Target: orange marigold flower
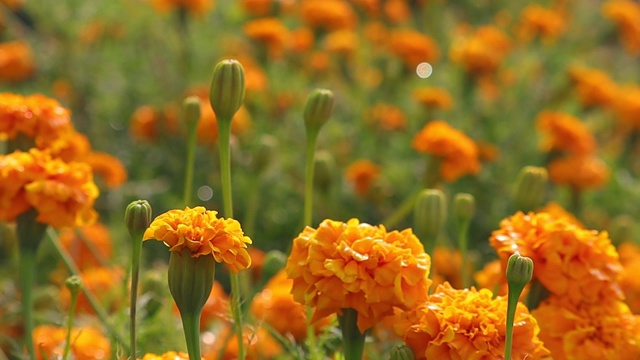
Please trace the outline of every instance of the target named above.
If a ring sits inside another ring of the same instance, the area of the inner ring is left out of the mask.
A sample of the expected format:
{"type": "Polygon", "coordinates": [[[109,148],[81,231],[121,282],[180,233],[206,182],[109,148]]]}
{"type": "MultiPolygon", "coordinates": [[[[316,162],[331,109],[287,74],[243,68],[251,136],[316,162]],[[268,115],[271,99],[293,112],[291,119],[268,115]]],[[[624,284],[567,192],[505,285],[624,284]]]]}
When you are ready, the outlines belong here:
{"type": "Polygon", "coordinates": [[[184,247],[190,251],[192,257],[207,256],[212,255],[217,262],[224,263],[228,265],[232,272],[236,273],[251,266],[251,259],[247,251],[247,245],[252,243],[251,239],[244,234],[237,220],[231,219],[217,218],[217,211],[211,211],[199,206],[192,208],[186,207],[185,210],[171,210],[155,218],[143,235],[143,240],[155,240],[164,242],[170,250],[180,252],[184,247]]]}
{"type": "Polygon", "coordinates": [[[112,253],[112,239],[108,228],[100,222],[95,224],[75,229],[69,228],[62,229],[59,234],[59,240],[61,244],[71,256],[80,270],[97,267],[103,264],[103,261],[111,259],[112,253]]]}
{"type": "Polygon", "coordinates": [[[446,282],[455,288],[462,288],[462,277],[461,273],[462,269],[462,258],[459,251],[440,246],[435,248],[431,257],[433,265],[432,267],[431,276],[433,282],[432,286],[436,287],[446,282]]]}
{"type": "Polygon", "coordinates": [[[501,30],[496,27],[490,26],[484,26],[479,28],[471,35],[464,33],[458,35],[451,46],[450,51],[450,56],[453,61],[460,64],[470,73],[474,75],[482,75],[494,73],[500,66],[503,60],[507,55],[511,47],[510,40],[501,30]]]}
{"type": "Polygon", "coordinates": [[[640,246],[634,243],[628,242],[624,242],[618,246],[617,250],[620,255],[620,261],[623,267],[623,270],[619,280],[620,285],[624,294],[626,303],[634,314],[640,314],[640,280],[637,275],[640,274],[640,246]]]}
{"type": "Polygon", "coordinates": [[[25,96],[9,93],[0,93],[0,138],[4,137],[11,139],[21,134],[33,139],[39,147],[43,147],[55,140],[65,133],[72,130],[72,124],[70,118],[70,111],[62,106],[58,101],[39,94],[29,96],[25,96]]]}
{"type": "Polygon", "coordinates": [[[241,5],[244,11],[252,15],[262,17],[271,14],[277,0],[242,0],[241,5]]]}
{"type": "MultiPolygon", "coordinates": [[[[276,359],[283,351],[282,347],[278,341],[272,337],[268,331],[262,327],[245,326],[243,330],[243,340],[246,358],[248,360],[276,359]]],[[[232,329],[230,325],[226,324],[216,333],[207,332],[202,335],[202,339],[203,347],[202,351],[204,360],[233,360],[238,359],[238,346],[237,337],[232,334],[232,329]]]]}
{"type": "Polygon", "coordinates": [[[440,120],[434,120],[427,124],[412,140],[412,147],[419,152],[433,155],[442,158],[442,163],[440,169],[442,178],[447,181],[451,182],[466,174],[475,174],[479,172],[480,166],[478,148],[474,142],[462,132],[453,128],[445,122],[440,120]]]}
{"type": "Polygon", "coordinates": [[[406,0],[385,0],[384,3],[384,13],[386,16],[392,23],[397,24],[405,23],[411,16],[412,11],[408,4],[406,0]]]}
{"type": "Polygon", "coordinates": [[[287,27],[277,18],[262,18],[249,21],[244,24],[243,30],[248,37],[257,41],[263,43],[267,46],[270,56],[274,57],[278,57],[282,56],[284,48],[286,47],[290,37],[290,33],[287,27]]]}
{"type": "Polygon", "coordinates": [[[13,41],[9,42],[0,43],[0,81],[4,81],[13,83],[22,81],[33,76],[35,72],[35,66],[31,49],[29,45],[23,41],[13,41]]]}
{"type": "Polygon", "coordinates": [[[79,161],[87,156],[91,150],[91,144],[88,138],[84,135],[74,130],[70,130],[43,147],[37,147],[43,150],[48,150],[53,157],[59,158],[66,162],[79,161]]]}
{"type": "Polygon", "coordinates": [[[596,142],[595,138],[585,125],[577,118],[569,114],[553,111],[544,111],[537,116],[536,121],[537,129],[546,136],[541,145],[544,152],[559,151],[565,151],[572,154],[581,155],[590,154],[594,152],[596,148],[596,142]]]}
{"type": "MultiPolygon", "coordinates": [[[[74,359],[81,360],[90,360],[111,359],[111,348],[110,341],[99,331],[90,327],[77,327],[72,329],[71,336],[70,354],[74,359]]],[[[48,325],[42,325],[36,327],[33,331],[33,339],[35,347],[37,360],[59,358],[63,355],[67,333],[67,329],[48,325]]]]}
{"type": "Polygon", "coordinates": [[[292,31],[291,35],[290,50],[294,53],[298,54],[302,54],[306,53],[312,49],[315,40],[313,32],[310,28],[303,27],[292,31]]]}
{"type": "Polygon", "coordinates": [[[594,156],[584,155],[586,156],[575,156],[569,155],[569,156],[553,160],[548,166],[550,180],[555,183],[566,185],[577,189],[598,188],[602,186],[608,181],[610,170],[604,162],[594,156]]]}
{"type": "Polygon", "coordinates": [[[602,6],[602,11],[605,17],[613,21],[617,26],[623,42],[625,49],[628,53],[636,55],[640,53],[640,5],[633,1],[629,0],[608,0],[602,6]]]}
{"type": "MultiPolygon", "coordinates": [[[[429,296],[428,300],[421,303],[415,308],[398,315],[395,330],[413,351],[416,359],[499,359],[504,357],[507,301],[506,297],[494,297],[489,289],[476,290],[476,288],[456,290],[446,283],[437,288],[435,293],[429,296]]],[[[512,354],[514,359],[541,359],[548,358],[549,352],[538,337],[540,329],[536,320],[522,303],[518,303],[515,317],[513,332],[513,350],[512,354]]]]}
{"type": "Polygon", "coordinates": [[[292,293],[296,301],[316,308],[311,322],[335,313],[341,314],[343,308],[351,308],[358,312],[357,326],[362,333],[384,317],[393,313],[393,307],[410,308],[423,299],[431,282],[428,278],[430,263],[429,255],[425,253],[423,246],[410,229],[388,232],[382,225],[374,226],[352,219],[345,223],[326,219],[315,229],[307,226],[294,241],[292,251],[288,259],[285,269],[289,278],[293,279],[292,293]]]}
{"type": "Polygon", "coordinates": [[[538,212],[542,212],[549,213],[552,217],[557,218],[563,218],[572,224],[579,228],[586,228],[583,223],[579,220],[571,213],[565,209],[559,204],[556,202],[548,202],[545,206],[541,208],[538,212]]]}
{"type": "Polygon", "coordinates": [[[370,108],[368,112],[368,121],[384,130],[403,130],[406,126],[406,115],[401,109],[395,106],[383,103],[377,103],[370,108]]]}
{"type": "Polygon", "coordinates": [[[152,4],[158,11],[165,12],[175,10],[179,8],[182,8],[186,10],[190,13],[197,16],[202,16],[213,8],[214,4],[214,0],[151,0],[152,4]]]}
{"type": "Polygon", "coordinates": [[[521,38],[528,40],[536,36],[540,36],[545,42],[552,42],[565,31],[566,27],[565,15],[556,10],[548,9],[536,4],[532,4],[527,6],[522,12],[520,20],[519,34],[521,38]]]}
{"type": "Polygon", "coordinates": [[[604,299],[600,302],[591,304],[583,303],[577,305],[557,296],[551,296],[540,304],[538,308],[532,311],[540,326],[540,338],[551,352],[553,359],[558,360],[588,360],[613,359],[630,360],[640,358],[640,318],[632,314],[624,302],[614,299],[604,299]]]}
{"type": "MultiPolygon", "coordinates": [[[[93,294],[103,307],[109,311],[115,311],[121,303],[123,296],[120,284],[124,276],[124,270],[120,267],[114,267],[110,268],[104,267],[93,267],[85,270],[80,273],[82,284],[89,292],[93,294]]],[[[75,310],[76,314],[95,314],[93,308],[83,292],[79,292],[75,310]]],[[[68,288],[63,285],[60,289],[60,299],[63,310],[68,311],[71,299],[71,294],[68,288]]]]}
{"type": "Polygon", "coordinates": [[[434,87],[423,87],[421,88],[417,88],[413,90],[412,95],[413,99],[423,106],[428,109],[438,109],[447,110],[453,108],[453,100],[451,96],[447,90],[442,88],[434,87]]]}
{"type": "Polygon", "coordinates": [[[618,85],[604,72],[599,70],[575,66],[569,69],[569,74],[576,88],[580,100],[585,107],[600,106],[611,107],[614,103],[618,93],[618,85]]]}
{"type": "Polygon", "coordinates": [[[481,270],[477,271],[474,275],[474,279],[479,289],[488,289],[498,296],[507,296],[508,292],[508,284],[506,278],[505,271],[502,267],[502,262],[498,259],[486,263],[481,270]]]}
{"type": "Polygon", "coordinates": [[[303,22],[307,25],[313,28],[318,28],[328,30],[334,30],[354,27],[356,23],[357,19],[355,12],[349,3],[343,0],[304,0],[301,4],[300,11],[303,22]]]}
{"type": "Polygon", "coordinates": [[[627,85],[620,88],[616,95],[614,105],[614,111],[618,119],[622,129],[629,131],[640,129],[640,86],[636,85],[627,85]]]}
{"type": "Polygon", "coordinates": [[[440,51],[436,43],[432,38],[417,31],[408,30],[398,30],[394,31],[390,34],[389,45],[390,51],[400,57],[404,62],[407,68],[413,71],[417,65],[423,62],[433,63],[439,59],[440,55],[440,51]]]}
{"type": "Polygon", "coordinates": [[[122,163],[119,159],[109,154],[102,152],[92,151],[85,156],[81,161],[85,162],[91,166],[93,172],[101,177],[108,188],[116,188],[121,186],[127,179],[127,172],[122,163]]]}
{"type": "Polygon", "coordinates": [[[569,298],[575,303],[585,302],[594,303],[606,298],[623,298],[617,279],[622,269],[617,253],[606,232],[598,232],[577,227],[565,218],[556,218],[547,213],[518,213],[501,221],[499,230],[494,230],[490,238],[490,244],[497,252],[505,270],[509,256],[517,252],[532,259],[535,265],[533,277],[539,281],[552,294],[569,298]]]}
{"type": "Polygon", "coordinates": [[[380,167],[369,160],[365,159],[361,159],[353,163],[346,169],[345,176],[352,185],[357,195],[363,197],[367,195],[373,184],[378,178],[381,170],[380,167]]]}
{"type": "Polygon", "coordinates": [[[159,117],[160,116],[156,110],[150,106],[146,105],[140,107],[135,110],[131,118],[129,132],[134,139],[145,141],[153,141],[157,137],[159,117]]]}
{"type": "Polygon", "coordinates": [[[331,53],[342,55],[348,57],[354,54],[358,46],[359,42],[357,33],[352,30],[346,29],[339,30],[333,31],[327,35],[324,41],[323,45],[326,50],[331,53]]]}
{"type": "Polygon", "coordinates": [[[163,354],[159,355],[157,355],[152,353],[148,353],[143,356],[140,360],[189,360],[189,358],[188,354],[183,352],[170,351],[163,354]]]}
{"type": "MultiPolygon", "coordinates": [[[[285,271],[281,270],[266,284],[262,291],[255,296],[251,304],[251,312],[253,316],[257,321],[266,323],[279,333],[285,336],[291,335],[296,341],[301,342],[307,337],[307,322],[306,307],[299,302],[295,301],[291,292],[293,285],[293,281],[288,278],[285,271]]],[[[319,333],[330,324],[332,318],[326,317],[317,322],[313,325],[317,334],[319,333]]]]}
{"type": "MultiPolygon", "coordinates": [[[[218,137],[218,129],[216,116],[208,100],[206,101],[201,101],[201,116],[196,128],[197,136],[197,140],[202,143],[208,144],[212,144],[216,142],[218,137]]],[[[245,133],[250,129],[252,124],[250,115],[244,106],[241,106],[238,111],[233,117],[231,127],[231,133],[235,135],[241,135],[245,133]]]]}
{"type": "Polygon", "coordinates": [[[32,180],[26,170],[32,166],[33,160],[29,153],[17,152],[7,155],[0,155],[0,221],[13,222],[17,216],[29,209],[31,205],[27,200],[24,187],[32,180]]]}

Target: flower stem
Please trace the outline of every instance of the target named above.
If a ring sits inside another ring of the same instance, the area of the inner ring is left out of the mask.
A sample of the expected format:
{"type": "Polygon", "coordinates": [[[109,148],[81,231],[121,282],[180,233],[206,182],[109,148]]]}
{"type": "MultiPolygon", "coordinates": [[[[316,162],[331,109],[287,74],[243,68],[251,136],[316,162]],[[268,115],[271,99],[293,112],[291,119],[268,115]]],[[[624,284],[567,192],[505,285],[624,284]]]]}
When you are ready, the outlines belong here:
{"type": "Polygon", "coordinates": [[[461,255],[462,261],[461,277],[462,281],[462,288],[468,288],[470,285],[470,280],[468,268],[468,240],[469,220],[459,224],[458,233],[458,247],[461,255]]]}
{"type": "Polygon", "coordinates": [[[338,316],[338,319],[342,333],[343,341],[343,354],[345,360],[361,360],[363,355],[366,334],[361,333],[357,326],[357,322],[358,314],[356,310],[349,308],[347,309],[342,309],[343,314],[338,316]]]}
{"type": "Polygon", "coordinates": [[[70,304],[69,311],[67,326],[67,332],[64,351],[62,360],[66,360],[68,359],[71,342],[71,335],[73,327],[73,321],[75,312],[75,308],[77,303],[78,293],[77,291],[71,291],[71,300],[70,304]]]}
{"type": "Polygon", "coordinates": [[[196,130],[196,126],[189,126],[188,131],[187,154],[184,190],[183,202],[185,206],[190,206],[193,186],[194,168],[195,157],[196,141],[196,137],[197,133],[196,130]]]}
{"type": "Polygon", "coordinates": [[[505,360],[511,360],[512,347],[513,333],[514,319],[519,296],[522,289],[517,293],[510,290],[508,296],[506,333],[505,346],[505,360]]]}
{"type": "Polygon", "coordinates": [[[22,301],[21,301],[23,317],[25,337],[25,344],[30,358],[35,360],[35,350],[33,342],[33,331],[34,327],[33,312],[33,293],[34,277],[36,253],[27,249],[21,249],[20,254],[20,278],[22,290],[22,301]]]}
{"type": "Polygon", "coordinates": [[[239,281],[239,274],[230,273],[231,291],[231,308],[232,314],[234,321],[236,335],[238,342],[238,359],[245,360],[243,337],[242,320],[241,302],[240,295],[241,291],[239,281]]]}
{"type": "Polygon", "coordinates": [[[195,313],[185,312],[181,312],[181,317],[183,325],[188,354],[190,359],[201,359],[200,342],[200,320],[201,312],[195,313]]]}
{"type": "Polygon", "coordinates": [[[303,226],[310,226],[312,222],[313,196],[313,181],[315,162],[315,153],[318,135],[318,131],[313,131],[311,130],[307,132],[306,162],[305,177],[305,189],[303,226]]]}
{"type": "Polygon", "coordinates": [[[136,349],[137,351],[136,333],[137,323],[136,319],[137,309],[137,301],[139,277],[139,273],[141,253],[141,247],[142,243],[141,239],[135,239],[132,247],[133,249],[131,264],[131,278],[130,301],[130,334],[131,356],[133,359],[137,359],[136,349]]]}

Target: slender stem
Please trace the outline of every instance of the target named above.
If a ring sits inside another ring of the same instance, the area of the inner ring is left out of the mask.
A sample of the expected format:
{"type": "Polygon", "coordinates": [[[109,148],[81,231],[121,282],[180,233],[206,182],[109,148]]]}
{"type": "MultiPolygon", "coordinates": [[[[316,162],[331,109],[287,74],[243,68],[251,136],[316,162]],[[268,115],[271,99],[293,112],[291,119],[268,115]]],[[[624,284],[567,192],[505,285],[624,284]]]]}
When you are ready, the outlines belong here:
{"type": "Polygon", "coordinates": [[[95,244],[88,239],[79,227],[75,231],[76,235],[80,240],[89,250],[91,254],[95,257],[98,262],[100,266],[104,267],[108,266],[108,261],[103,255],[101,251],[97,248],[95,244]]]}
{"type": "Polygon", "coordinates": [[[67,360],[68,359],[71,342],[71,337],[73,326],[73,321],[75,312],[75,308],[77,303],[78,294],[77,290],[75,291],[71,291],[71,300],[69,309],[69,313],[67,325],[67,332],[64,351],[63,354],[63,360],[67,360]]]}
{"type": "Polygon", "coordinates": [[[465,221],[465,222],[459,225],[458,234],[458,247],[461,255],[462,261],[461,277],[462,281],[462,288],[468,288],[470,285],[470,278],[468,268],[468,237],[469,221],[465,221]]]}
{"type": "Polygon", "coordinates": [[[141,247],[142,243],[141,239],[132,239],[134,243],[133,244],[131,267],[131,278],[130,301],[130,334],[131,356],[135,360],[137,355],[136,329],[137,325],[136,317],[137,313],[137,301],[139,277],[139,273],[141,253],[141,247]]]}
{"type": "Polygon", "coordinates": [[[321,360],[320,352],[315,350],[317,346],[316,344],[315,331],[315,327],[311,323],[313,311],[312,307],[307,305],[306,307],[305,305],[307,324],[307,343],[309,350],[309,356],[310,360],[321,360]]]}
{"type": "Polygon", "coordinates": [[[231,307],[232,315],[234,320],[236,335],[238,342],[238,359],[243,360],[245,359],[243,338],[242,319],[242,314],[240,301],[240,293],[241,291],[239,283],[239,278],[238,274],[230,273],[231,289],[231,307]]]}
{"type": "Polygon", "coordinates": [[[181,313],[181,317],[183,325],[188,354],[190,359],[201,359],[200,340],[200,323],[201,311],[194,314],[188,313],[181,313]]]}
{"type": "Polygon", "coordinates": [[[514,319],[519,296],[522,290],[521,287],[520,291],[509,291],[507,310],[507,317],[505,347],[505,360],[511,360],[512,346],[513,333],[514,319]]]}
{"type": "Polygon", "coordinates": [[[22,290],[22,302],[21,300],[24,324],[24,339],[28,354],[31,359],[35,359],[35,348],[33,342],[33,331],[34,327],[33,310],[33,292],[35,265],[36,265],[35,261],[36,257],[35,250],[27,249],[22,248],[20,252],[20,278],[22,290]]]}
{"type": "Polygon", "coordinates": [[[414,209],[414,205],[416,201],[417,196],[421,190],[419,189],[411,193],[396,210],[396,211],[386,218],[382,222],[386,228],[390,229],[394,227],[401,221],[407,217],[412,211],[414,209]]]}
{"type": "Polygon", "coordinates": [[[221,172],[221,179],[223,203],[223,208],[224,216],[231,219],[233,216],[232,195],[231,184],[230,148],[230,136],[231,120],[222,119],[217,122],[218,126],[218,141],[221,172]]]}
{"type": "Polygon", "coordinates": [[[313,181],[315,162],[315,153],[318,131],[308,131],[307,134],[306,160],[305,179],[305,187],[304,210],[304,226],[310,226],[312,223],[313,195],[313,181]]]}
{"type": "Polygon", "coordinates": [[[197,133],[196,130],[196,126],[189,126],[188,132],[187,155],[187,162],[186,166],[184,192],[183,202],[185,206],[190,206],[192,198],[194,170],[195,155],[196,143],[196,137],[197,133]]]}
{"type": "Polygon", "coordinates": [[[343,342],[343,352],[345,360],[361,360],[363,355],[366,334],[361,333],[357,325],[357,320],[358,314],[356,310],[350,308],[348,309],[342,309],[343,314],[338,316],[340,327],[342,332],[343,342]]]}

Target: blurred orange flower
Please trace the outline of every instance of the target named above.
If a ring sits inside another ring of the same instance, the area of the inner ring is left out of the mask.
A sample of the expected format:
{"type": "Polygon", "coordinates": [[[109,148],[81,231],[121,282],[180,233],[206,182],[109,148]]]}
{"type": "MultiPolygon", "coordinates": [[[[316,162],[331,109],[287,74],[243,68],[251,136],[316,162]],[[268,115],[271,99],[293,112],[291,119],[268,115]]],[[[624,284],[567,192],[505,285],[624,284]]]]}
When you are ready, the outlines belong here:
{"type": "Polygon", "coordinates": [[[493,26],[482,26],[476,30],[473,34],[468,34],[465,28],[455,37],[450,49],[449,55],[454,62],[462,65],[467,71],[473,75],[484,75],[494,73],[500,66],[504,59],[508,54],[511,46],[511,42],[507,35],[498,28],[493,26]]]}
{"type": "Polygon", "coordinates": [[[233,219],[217,218],[217,211],[211,211],[199,206],[192,208],[186,207],[185,210],[171,210],[155,218],[143,235],[143,240],[155,240],[164,242],[170,250],[180,252],[184,247],[190,251],[193,258],[212,255],[217,262],[227,264],[232,272],[236,273],[251,266],[251,259],[247,251],[247,245],[252,243],[251,239],[244,235],[239,222],[233,219]]]}
{"type": "Polygon", "coordinates": [[[435,120],[428,123],[412,140],[412,147],[419,152],[433,155],[442,158],[443,163],[441,165],[440,172],[444,180],[451,182],[466,174],[475,174],[479,172],[480,168],[478,149],[476,144],[462,132],[453,128],[445,122],[440,120],[435,120]]]}
{"type": "Polygon", "coordinates": [[[552,296],[540,304],[532,313],[540,325],[540,338],[551,352],[553,359],[558,360],[588,360],[613,359],[630,360],[640,358],[640,318],[634,316],[623,302],[616,299],[604,299],[597,303],[576,305],[559,296],[552,296]]]}
{"type": "MultiPolygon", "coordinates": [[[[74,327],[71,332],[71,337],[70,354],[73,359],[80,360],[90,360],[111,359],[111,347],[109,339],[104,336],[100,331],[90,327],[74,327]]],[[[33,332],[33,337],[36,353],[36,359],[41,360],[47,359],[62,358],[67,333],[67,329],[46,325],[36,326],[33,332]]]]}
{"type": "Polygon", "coordinates": [[[596,148],[596,142],[595,138],[585,125],[577,118],[569,114],[553,111],[543,111],[536,117],[536,124],[537,128],[545,137],[540,145],[545,152],[560,151],[565,151],[572,154],[581,155],[592,154],[596,148]]]}
{"type": "MultiPolygon", "coordinates": [[[[412,349],[416,359],[499,359],[504,357],[506,326],[507,298],[503,297],[494,298],[492,292],[487,289],[476,290],[476,288],[457,290],[446,283],[439,286],[433,294],[429,296],[428,300],[421,303],[415,308],[399,314],[395,326],[396,332],[402,336],[404,342],[412,349]]],[[[513,350],[512,354],[514,359],[547,359],[550,353],[538,337],[540,329],[536,320],[522,303],[517,304],[513,333],[513,350]]]]}
{"type": "MultiPolygon", "coordinates": [[[[251,360],[274,359],[283,352],[282,347],[278,341],[272,337],[268,331],[262,327],[245,326],[243,330],[243,340],[246,359],[251,360]]],[[[217,333],[205,332],[202,336],[202,353],[204,360],[233,360],[238,359],[238,346],[237,337],[233,335],[231,326],[227,324],[220,329],[217,333]]]]}
{"type": "Polygon", "coordinates": [[[372,185],[379,177],[381,169],[380,167],[369,160],[365,159],[361,159],[354,162],[346,169],[345,176],[352,185],[357,195],[363,197],[367,195],[370,190],[372,185]]]}
{"type": "Polygon", "coordinates": [[[626,51],[631,54],[635,55],[640,54],[640,4],[630,0],[608,0],[602,6],[602,11],[604,16],[614,22],[617,26],[623,42],[626,51]]]}
{"type": "Polygon", "coordinates": [[[277,18],[262,18],[253,20],[245,22],[243,27],[244,33],[250,38],[256,41],[263,43],[267,46],[270,56],[274,58],[278,58],[282,56],[283,52],[289,41],[291,35],[288,28],[277,18]]]}
{"type": "Polygon", "coordinates": [[[457,289],[462,287],[462,258],[460,252],[454,249],[439,246],[435,248],[431,257],[433,265],[432,266],[431,277],[433,281],[432,287],[436,287],[446,282],[450,284],[452,287],[457,289]]]}
{"type": "Polygon", "coordinates": [[[610,171],[607,165],[597,157],[588,155],[578,156],[569,155],[565,157],[553,160],[548,166],[550,180],[555,183],[569,186],[576,189],[600,188],[608,181],[610,175],[610,171]]]}
{"type": "Polygon", "coordinates": [[[154,354],[150,353],[145,354],[140,360],[189,360],[189,358],[188,354],[183,352],[169,351],[169,352],[159,355],[154,354]]]}
{"type": "Polygon", "coordinates": [[[565,209],[559,204],[556,202],[548,202],[545,206],[541,208],[538,212],[544,212],[549,214],[555,218],[562,218],[579,228],[586,228],[583,223],[579,220],[571,213],[565,209]]]}
{"type": "Polygon", "coordinates": [[[10,82],[13,83],[22,81],[33,76],[35,72],[35,66],[32,53],[31,48],[26,42],[22,41],[0,42],[0,81],[10,82]]]}
{"type": "Polygon", "coordinates": [[[121,186],[127,179],[127,172],[122,163],[119,159],[109,154],[103,152],[91,151],[83,158],[80,160],[90,165],[94,174],[100,176],[104,181],[107,187],[113,189],[121,186]]]}
{"type": "Polygon", "coordinates": [[[407,30],[396,30],[391,32],[389,40],[389,48],[392,53],[400,57],[404,62],[407,68],[414,71],[418,64],[425,62],[434,64],[440,57],[440,51],[435,41],[430,37],[414,30],[405,29],[407,30]]]}
{"type": "Polygon", "coordinates": [[[342,309],[351,308],[358,312],[357,327],[363,332],[393,312],[394,307],[408,309],[424,299],[430,284],[429,275],[430,259],[419,240],[410,229],[389,232],[382,226],[373,226],[352,218],[346,223],[326,219],[315,229],[307,226],[294,241],[292,250],[285,268],[287,274],[293,281],[292,293],[295,301],[315,307],[312,323],[333,313],[342,314],[342,309]]]}
{"type": "Polygon", "coordinates": [[[98,222],[94,224],[76,229],[68,228],[61,229],[59,233],[59,240],[61,245],[71,256],[77,266],[81,271],[92,267],[97,267],[102,265],[101,261],[110,260],[112,255],[112,239],[108,228],[103,224],[98,222]]]}
{"type": "Polygon", "coordinates": [[[149,142],[155,140],[157,135],[158,130],[159,114],[153,107],[146,105],[137,108],[132,115],[130,123],[130,132],[133,138],[135,139],[149,142]]]}
{"type": "Polygon", "coordinates": [[[385,0],[384,3],[384,13],[389,21],[395,24],[401,24],[407,22],[411,15],[411,10],[406,0],[385,0]]]}
{"type": "Polygon", "coordinates": [[[501,261],[498,259],[486,263],[481,270],[477,271],[474,275],[474,279],[479,289],[488,289],[498,296],[507,296],[508,292],[508,286],[506,278],[505,271],[503,270],[501,261]]]}
{"type": "Polygon", "coordinates": [[[621,86],[616,94],[614,105],[614,111],[618,119],[620,125],[623,130],[631,131],[640,129],[640,86],[634,84],[634,85],[621,86]]]}
{"type": "Polygon", "coordinates": [[[382,130],[388,131],[397,130],[403,130],[406,126],[406,115],[401,109],[393,105],[382,103],[376,103],[368,110],[367,115],[368,121],[382,130]]]}
{"type": "Polygon", "coordinates": [[[37,147],[43,150],[47,150],[51,153],[52,157],[56,157],[61,159],[66,162],[79,161],[87,156],[91,150],[91,144],[89,140],[85,135],[80,133],[73,129],[71,129],[56,139],[42,147],[37,147]]]}
{"type": "Polygon", "coordinates": [[[328,30],[334,30],[348,28],[352,28],[356,25],[357,18],[354,10],[348,2],[343,0],[302,0],[300,8],[300,12],[303,22],[308,26],[314,28],[328,30]]]}
{"type": "MultiPolygon", "coordinates": [[[[217,141],[218,133],[217,119],[210,104],[208,101],[201,101],[201,116],[196,129],[198,141],[205,144],[213,144],[217,141]]],[[[231,133],[235,135],[242,135],[249,131],[252,125],[251,118],[249,113],[244,106],[241,106],[238,111],[233,117],[231,127],[231,133]]]]}
{"type": "Polygon", "coordinates": [[[613,298],[622,299],[622,293],[617,280],[622,270],[617,253],[606,232],[597,232],[577,227],[565,218],[555,218],[547,213],[518,213],[501,221],[499,230],[494,230],[490,238],[490,244],[496,250],[505,270],[509,256],[517,252],[532,259],[535,265],[533,276],[552,294],[566,297],[576,304],[581,302],[596,303],[604,299],[613,298]]]}
{"type": "Polygon", "coordinates": [[[613,105],[618,93],[618,85],[604,72],[599,70],[575,66],[569,69],[569,74],[575,86],[581,102],[585,107],[600,106],[609,107],[613,105]]]}
{"type": "Polygon", "coordinates": [[[521,14],[519,32],[520,37],[524,40],[528,40],[536,36],[540,37],[546,42],[552,42],[565,31],[566,27],[565,14],[553,9],[548,9],[536,4],[531,4],[526,7],[521,14]]]}
{"type": "Polygon", "coordinates": [[[346,29],[341,29],[329,33],[324,40],[323,46],[328,52],[346,57],[352,56],[356,51],[359,45],[359,41],[357,33],[352,30],[346,29]]]}
{"type": "Polygon", "coordinates": [[[412,91],[412,95],[413,99],[423,106],[428,109],[438,109],[447,110],[453,108],[453,100],[451,96],[447,90],[443,88],[433,87],[420,87],[422,88],[417,88],[412,91]]]}
{"type": "MultiPolygon", "coordinates": [[[[121,283],[124,278],[124,270],[120,267],[93,267],[85,270],[80,273],[82,284],[99,302],[102,307],[108,311],[115,311],[122,303],[123,296],[121,283]]],[[[75,311],[76,314],[95,314],[90,302],[83,293],[79,291],[75,311]]],[[[68,311],[71,299],[71,294],[68,288],[63,285],[60,290],[59,295],[63,311],[68,311]]]]}
{"type": "Polygon", "coordinates": [[[304,27],[293,30],[291,33],[291,37],[290,50],[294,53],[299,54],[303,54],[309,52],[313,48],[314,40],[315,42],[313,31],[305,27],[304,27]]]}
{"type": "Polygon", "coordinates": [[[213,8],[214,4],[214,0],[151,0],[152,4],[157,10],[162,12],[171,11],[177,11],[177,9],[182,8],[186,10],[193,15],[202,16],[213,8]]]}

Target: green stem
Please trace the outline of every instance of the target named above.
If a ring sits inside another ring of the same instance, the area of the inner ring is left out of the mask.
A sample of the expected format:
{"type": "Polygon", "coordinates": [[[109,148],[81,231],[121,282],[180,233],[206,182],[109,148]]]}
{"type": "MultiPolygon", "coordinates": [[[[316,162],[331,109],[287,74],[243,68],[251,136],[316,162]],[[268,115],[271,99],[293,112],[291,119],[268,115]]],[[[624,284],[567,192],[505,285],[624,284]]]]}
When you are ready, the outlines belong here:
{"type": "Polygon", "coordinates": [[[313,181],[315,162],[315,152],[317,141],[318,131],[308,131],[307,134],[306,160],[305,179],[305,187],[304,210],[304,226],[310,226],[312,223],[313,195],[313,181]]]}
{"type": "Polygon", "coordinates": [[[22,290],[22,300],[21,302],[23,315],[24,329],[24,339],[28,354],[31,359],[35,359],[35,348],[33,342],[33,331],[34,327],[33,312],[33,292],[36,253],[29,249],[21,249],[20,254],[20,278],[22,290]]]}
{"type": "Polygon", "coordinates": [[[469,220],[459,225],[458,242],[458,247],[461,255],[462,261],[461,277],[462,281],[462,288],[468,288],[470,285],[470,278],[468,268],[468,238],[469,220]]]}
{"type": "Polygon", "coordinates": [[[315,334],[315,327],[311,324],[311,320],[313,315],[313,311],[312,307],[307,305],[305,307],[307,318],[307,343],[309,351],[309,356],[310,360],[321,360],[320,352],[315,350],[317,350],[315,334]]]}
{"type": "Polygon", "coordinates": [[[243,360],[245,359],[243,338],[242,319],[242,314],[240,301],[240,295],[241,291],[239,281],[239,274],[230,273],[231,289],[231,307],[232,315],[234,320],[236,335],[238,342],[238,359],[243,360]]]}
{"type": "Polygon", "coordinates": [[[217,122],[218,126],[218,141],[221,172],[221,180],[223,203],[223,208],[224,216],[231,219],[233,216],[232,195],[231,184],[230,150],[230,140],[231,120],[221,119],[217,122]]]}
{"type": "Polygon", "coordinates": [[[67,360],[68,359],[71,342],[71,335],[73,327],[73,321],[75,312],[75,308],[77,303],[78,293],[76,289],[75,291],[71,291],[71,300],[69,310],[69,315],[67,325],[67,332],[64,351],[63,354],[63,360],[67,360]]]}
{"type": "Polygon", "coordinates": [[[391,229],[404,219],[413,211],[416,199],[421,190],[422,189],[418,189],[411,193],[395,211],[382,222],[387,229],[391,229]]]}
{"type": "Polygon", "coordinates": [[[185,312],[181,312],[181,317],[183,325],[188,354],[190,359],[201,359],[200,340],[200,323],[201,311],[192,314],[185,312]]]}
{"type": "Polygon", "coordinates": [[[196,143],[196,126],[189,126],[188,132],[187,155],[187,162],[186,166],[184,191],[183,202],[185,206],[190,206],[192,198],[194,170],[195,155],[196,143]]]}
{"type": "Polygon", "coordinates": [[[513,333],[514,319],[518,301],[522,288],[518,289],[514,289],[514,291],[509,290],[507,310],[507,317],[505,347],[505,360],[511,360],[512,347],[513,333]]]}
{"type": "Polygon", "coordinates": [[[338,316],[339,324],[342,332],[343,344],[343,352],[345,360],[361,360],[363,355],[366,334],[361,333],[357,326],[357,322],[358,314],[356,310],[349,308],[347,309],[342,309],[343,314],[338,316]]]}
{"type": "Polygon", "coordinates": [[[137,359],[137,343],[136,338],[137,330],[136,332],[137,324],[136,318],[137,312],[137,301],[139,278],[139,273],[142,243],[142,239],[132,239],[134,243],[132,247],[131,274],[130,304],[130,336],[131,356],[133,359],[137,359]]]}

